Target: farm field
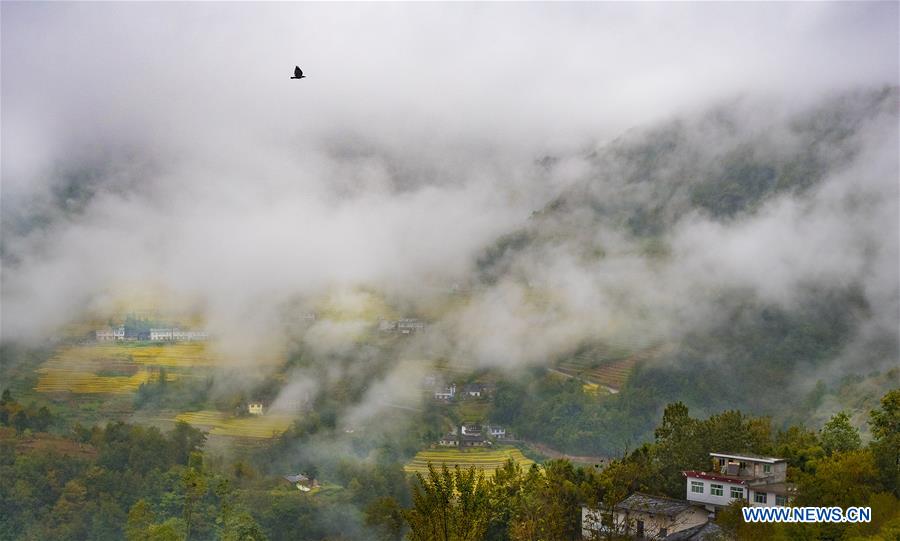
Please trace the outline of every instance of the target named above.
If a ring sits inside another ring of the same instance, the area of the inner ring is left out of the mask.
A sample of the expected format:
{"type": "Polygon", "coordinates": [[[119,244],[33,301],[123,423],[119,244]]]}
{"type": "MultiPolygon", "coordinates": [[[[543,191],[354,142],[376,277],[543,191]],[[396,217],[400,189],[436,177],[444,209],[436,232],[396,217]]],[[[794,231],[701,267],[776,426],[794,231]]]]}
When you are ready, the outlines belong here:
{"type": "Polygon", "coordinates": [[[178,414],[174,420],[183,421],[197,427],[208,429],[210,435],[221,436],[265,439],[276,437],[288,429],[293,421],[293,417],[285,415],[272,415],[241,417],[232,417],[222,412],[210,410],[203,410],[178,414]]]}
{"type": "Polygon", "coordinates": [[[132,364],[173,367],[186,367],[215,366],[219,360],[207,350],[207,345],[202,342],[189,342],[166,344],[140,342],[138,343],[119,343],[70,346],[61,348],[48,362],[69,365],[95,366],[107,362],[124,362],[132,364]]]}
{"type": "Polygon", "coordinates": [[[601,388],[605,387],[615,392],[623,387],[636,364],[652,357],[662,350],[661,347],[645,349],[633,354],[626,355],[611,348],[599,346],[560,363],[557,368],[562,373],[571,376],[580,378],[586,382],[585,392],[592,394],[601,394],[601,388]],[[591,385],[603,386],[596,388],[591,385]]]}
{"type": "MultiPolygon", "coordinates": [[[[159,375],[146,369],[137,370],[132,376],[110,376],[63,368],[45,368],[38,369],[38,380],[35,390],[42,393],[59,392],[69,392],[79,394],[101,393],[106,394],[126,394],[136,391],[141,384],[155,380],[159,375]]],[[[175,379],[175,375],[169,374],[166,379],[171,380],[175,379]]]]}
{"type": "Polygon", "coordinates": [[[452,448],[423,450],[416,454],[412,461],[404,466],[404,470],[408,473],[420,473],[424,474],[428,472],[428,464],[432,463],[437,469],[444,465],[451,469],[457,465],[463,468],[475,467],[484,471],[486,477],[491,477],[498,468],[502,467],[507,460],[512,459],[525,469],[535,462],[523,455],[519,449],[511,447],[501,448],[489,449],[479,448],[462,450],[452,448]]]}
{"type": "MultiPolygon", "coordinates": [[[[103,344],[62,347],[36,370],[38,378],[34,390],[43,393],[66,392],[78,394],[125,394],[135,392],[140,385],[158,379],[158,366],[186,369],[196,367],[210,366],[216,361],[206,354],[204,345],[195,343],[169,345],[103,344]]],[[[186,374],[168,372],[166,381],[172,381],[186,374]]]]}

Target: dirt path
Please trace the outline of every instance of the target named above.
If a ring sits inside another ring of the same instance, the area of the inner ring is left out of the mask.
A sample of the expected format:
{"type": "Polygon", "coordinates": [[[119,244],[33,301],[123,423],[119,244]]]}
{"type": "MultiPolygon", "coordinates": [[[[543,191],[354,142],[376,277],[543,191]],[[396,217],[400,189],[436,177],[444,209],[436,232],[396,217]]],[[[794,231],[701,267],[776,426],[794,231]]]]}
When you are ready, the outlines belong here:
{"type": "Polygon", "coordinates": [[[582,456],[566,454],[541,443],[529,441],[524,441],[525,444],[541,454],[550,458],[557,459],[566,459],[572,462],[584,464],[599,465],[604,468],[609,463],[611,459],[599,456],[582,456]]]}
{"type": "Polygon", "coordinates": [[[596,382],[572,375],[566,373],[554,368],[547,368],[547,370],[556,374],[572,379],[576,379],[584,383],[588,383],[598,385],[606,390],[611,394],[615,394],[619,393],[619,390],[609,386],[596,382]]]}

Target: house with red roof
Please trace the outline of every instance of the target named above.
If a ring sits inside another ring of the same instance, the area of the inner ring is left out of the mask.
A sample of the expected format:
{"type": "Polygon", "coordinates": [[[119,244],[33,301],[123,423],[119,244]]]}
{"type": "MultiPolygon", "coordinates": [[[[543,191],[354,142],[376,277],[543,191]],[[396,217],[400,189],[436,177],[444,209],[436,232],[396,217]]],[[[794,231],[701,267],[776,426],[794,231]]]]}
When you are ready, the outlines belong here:
{"type": "Polygon", "coordinates": [[[710,453],[713,465],[712,471],[682,471],[686,481],[686,499],[691,502],[705,506],[712,513],[736,500],[741,500],[752,506],[784,506],[790,501],[794,487],[786,482],[787,464],[786,459],[758,455],[750,453],[710,453]]]}

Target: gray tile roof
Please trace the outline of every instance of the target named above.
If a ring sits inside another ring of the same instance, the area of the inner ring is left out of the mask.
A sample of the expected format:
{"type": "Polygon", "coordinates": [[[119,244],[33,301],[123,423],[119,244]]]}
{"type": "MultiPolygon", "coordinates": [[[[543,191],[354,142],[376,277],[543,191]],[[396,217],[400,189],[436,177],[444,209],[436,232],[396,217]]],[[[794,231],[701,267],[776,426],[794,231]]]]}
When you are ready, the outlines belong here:
{"type": "Polygon", "coordinates": [[[707,522],[702,524],[673,533],[665,537],[663,541],[708,541],[729,539],[721,528],[713,522],[707,522]]]}
{"type": "Polygon", "coordinates": [[[617,510],[621,510],[635,512],[640,512],[670,516],[675,516],[686,510],[690,509],[694,505],[686,501],[666,497],[652,496],[641,493],[634,493],[614,507],[617,510]]]}

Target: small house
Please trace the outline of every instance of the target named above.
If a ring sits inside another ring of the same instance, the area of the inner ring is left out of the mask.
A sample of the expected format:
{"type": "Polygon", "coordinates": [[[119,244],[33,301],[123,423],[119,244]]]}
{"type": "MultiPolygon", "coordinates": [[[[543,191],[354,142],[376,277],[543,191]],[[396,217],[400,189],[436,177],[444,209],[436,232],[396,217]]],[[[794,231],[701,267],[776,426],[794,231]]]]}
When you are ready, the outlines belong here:
{"type": "Polygon", "coordinates": [[[319,486],[317,481],[303,474],[298,474],[296,475],[287,475],[282,477],[282,479],[295,486],[299,491],[308,492],[319,486]]]}
{"type": "Polygon", "coordinates": [[[396,324],[396,330],[402,334],[411,334],[425,330],[425,323],[418,319],[414,318],[405,318],[397,321],[396,324]]]}
{"type": "Polygon", "coordinates": [[[455,431],[451,431],[446,434],[438,441],[438,445],[444,447],[458,447],[459,443],[459,437],[455,431]]]}
{"type": "Polygon", "coordinates": [[[437,400],[442,400],[449,401],[453,399],[456,395],[457,388],[455,384],[451,383],[450,385],[442,388],[434,392],[434,398],[437,400]]]}
{"type": "Polygon", "coordinates": [[[120,326],[116,328],[108,328],[95,331],[95,338],[97,342],[116,341],[120,341],[125,340],[125,326],[120,326]]]}
{"type": "Polygon", "coordinates": [[[709,513],[703,507],[687,501],[638,493],[634,493],[611,509],[593,509],[586,506],[582,507],[582,534],[584,539],[599,539],[615,535],[626,535],[641,539],[665,539],[672,534],[708,523],[709,513]]]}
{"type": "Polygon", "coordinates": [[[470,383],[462,386],[462,396],[466,398],[480,398],[486,394],[484,385],[477,383],[470,383]]]}
{"type": "Polygon", "coordinates": [[[249,414],[254,415],[260,415],[260,416],[264,414],[264,408],[262,402],[249,402],[247,408],[249,414]]]}

